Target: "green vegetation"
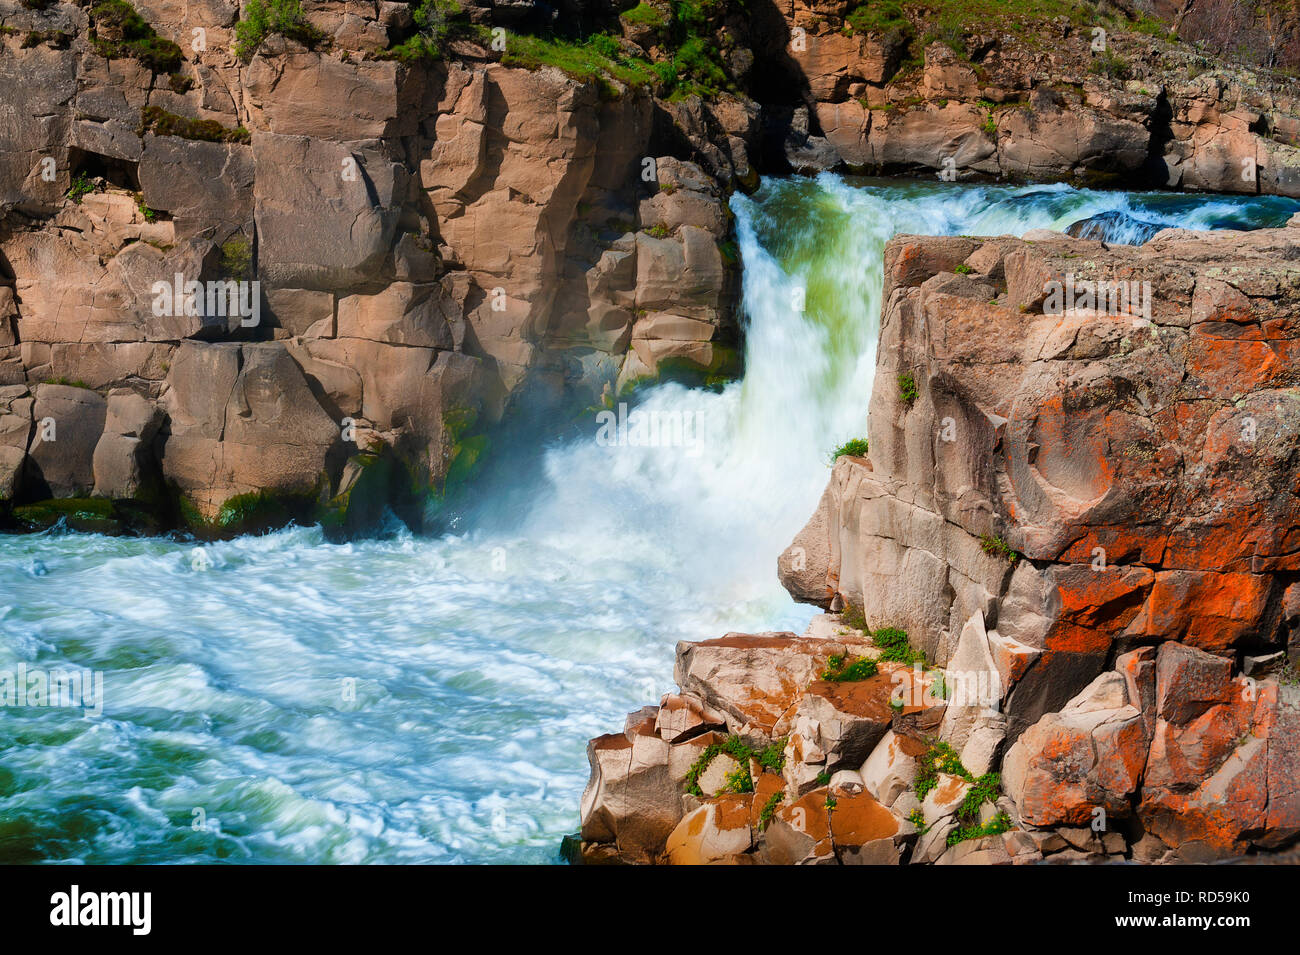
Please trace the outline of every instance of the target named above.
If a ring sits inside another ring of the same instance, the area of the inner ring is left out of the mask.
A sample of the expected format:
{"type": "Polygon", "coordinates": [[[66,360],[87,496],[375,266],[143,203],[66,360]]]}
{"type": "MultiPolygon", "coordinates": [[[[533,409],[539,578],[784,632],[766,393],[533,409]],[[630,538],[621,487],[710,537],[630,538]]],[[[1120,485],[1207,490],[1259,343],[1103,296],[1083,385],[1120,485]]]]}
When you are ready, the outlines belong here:
{"type": "Polygon", "coordinates": [[[457,34],[468,29],[468,21],[460,4],[453,0],[423,0],[412,12],[412,18],[418,31],[408,39],[386,51],[382,58],[396,59],[406,62],[421,60],[439,60],[444,56],[448,42],[457,34]]]}
{"type": "Polygon", "coordinates": [[[81,379],[70,380],[64,376],[60,376],[52,378],[46,379],[42,382],[45,384],[66,386],[90,390],[93,388],[81,379]]]}
{"type": "Polygon", "coordinates": [[[815,780],[818,786],[824,786],[829,784],[831,777],[830,772],[823,770],[816,775],[815,780]]]}
{"type": "Polygon", "coordinates": [[[501,60],[504,64],[533,70],[552,65],[579,81],[596,83],[607,98],[615,98],[618,94],[612,80],[632,88],[668,81],[672,64],[652,64],[647,60],[627,55],[613,37],[603,34],[595,34],[582,41],[512,33],[507,36],[506,50],[501,60]]]}
{"type": "Polygon", "coordinates": [[[1178,42],[1177,32],[1173,25],[1150,16],[1144,12],[1140,12],[1136,20],[1129,23],[1126,28],[1131,31],[1161,38],[1174,42],[1178,42]]]}
{"type": "Polygon", "coordinates": [[[643,1],[636,6],[620,15],[621,20],[631,25],[637,25],[660,29],[668,25],[669,21],[666,15],[659,10],[647,4],[643,1]]]}
{"type": "Polygon", "coordinates": [[[136,193],[135,197],[137,208],[141,215],[149,224],[157,221],[158,213],[146,204],[142,193],[136,193]]]}
{"type": "Polygon", "coordinates": [[[874,631],[871,635],[873,642],[883,651],[879,659],[882,661],[903,663],[910,666],[917,663],[925,665],[926,661],[924,652],[912,649],[905,631],[891,626],[874,631]]]}
{"type": "Polygon", "coordinates": [[[966,794],[957,812],[958,819],[977,818],[981,806],[987,802],[995,802],[999,794],[1001,782],[999,772],[990,772],[976,779],[966,794]]]}
{"type": "MultiPolygon", "coordinates": [[[[923,800],[938,784],[939,774],[957,776],[969,783],[970,787],[955,814],[958,824],[947,836],[947,846],[953,846],[962,841],[1005,832],[1011,828],[1011,822],[1005,813],[999,813],[982,826],[978,821],[982,806],[997,801],[1001,786],[1000,773],[991,772],[977,778],[965,768],[956,752],[948,743],[935,740],[919,760],[914,785],[917,798],[923,800]]],[[[912,818],[919,829],[925,820],[912,818]]]]}
{"type": "Polygon", "coordinates": [[[248,240],[242,236],[236,236],[226,241],[220,248],[220,261],[219,266],[222,276],[238,280],[250,278],[252,271],[252,247],[248,240]]]}
{"type": "Polygon", "coordinates": [[[610,99],[620,94],[616,83],[631,88],[650,85],[658,95],[673,99],[696,95],[708,98],[737,88],[724,65],[720,26],[729,6],[727,0],[675,0],[671,6],[671,16],[664,16],[643,3],[622,16],[634,18],[628,22],[652,25],[661,33],[660,49],[668,55],[658,63],[629,53],[615,36],[598,32],[579,37],[509,33],[502,63],[532,69],[551,65],[578,79],[599,84],[602,94],[610,99]]]}
{"type": "Polygon", "coordinates": [[[885,0],[885,2],[864,3],[851,10],[844,19],[850,34],[873,32],[884,34],[887,42],[900,42],[908,38],[912,32],[912,26],[905,16],[900,5],[892,0],[885,0]]]}
{"type": "Polygon", "coordinates": [[[112,501],[102,498],[61,498],[41,501],[13,508],[13,516],[19,525],[29,530],[45,530],[62,523],[70,529],[88,533],[116,534],[121,532],[122,526],[117,510],[112,501]]]}
{"type": "Polygon", "coordinates": [[[273,495],[259,491],[234,496],[223,503],[213,523],[220,528],[228,528],[236,525],[242,527],[258,524],[278,525],[284,510],[283,504],[273,495]]]}
{"type": "Polygon", "coordinates": [[[1000,834],[1008,831],[1013,827],[1010,818],[1006,813],[997,813],[987,824],[960,825],[948,833],[945,844],[950,847],[967,840],[982,838],[986,836],[1000,834]]]}
{"type": "Polygon", "coordinates": [[[107,59],[122,58],[135,59],[155,73],[173,73],[179,69],[183,60],[180,48],[176,43],[160,37],[126,0],[102,0],[91,8],[89,39],[94,52],[107,59]]]}
{"type": "Polygon", "coordinates": [[[671,230],[665,223],[659,223],[648,229],[644,230],[650,236],[657,239],[664,239],[671,235],[671,230]]]}
{"type": "Polygon", "coordinates": [[[974,272],[973,268],[963,263],[955,266],[954,267],[953,271],[958,274],[968,275],[974,272]]]}
{"type": "Polygon", "coordinates": [[[870,629],[865,618],[864,610],[855,607],[851,604],[846,604],[840,615],[845,624],[850,627],[866,634],[870,634],[870,629]]]}
{"type": "Polygon", "coordinates": [[[1101,75],[1116,81],[1122,81],[1128,79],[1130,72],[1129,64],[1111,50],[1107,49],[1094,58],[1089,67],[1089,72],[1096,75],[1101,75]]]}
{"type": "Polygon", "coordinates": [[[53,29],[37,31],[29,31],[25,36],[20,46],[24,49],[32,48],[47,42],[52,48],[65,49],[70,46],[74,36],[72,32],[53,29]]]}
{"type": "Polygon", "coordinates": [[[900,398],[906,403],[910,405],[919,396],[919,392],[916,380],[912,372],[904,372],[897,377],[900,394],[900,398]]]}
{"type": "Polygon", "coordinates": [[[326,35],[311,25],[303,13],[299,0],[249,0],[244,12],[244,18],[237,23],[235,29],[236,38],[235,49],[237,56],[246,62],[250,60],[265,39],[272,34],[279,34],[312,47],[319,45],[328,39],[326,35]]]}
{"type": "Polygon", "coordinates": [[[832,462],[845,455],[857,457],[864,457],[868,455],[869,449],[869,444],[868,439],[862,438],[855,438],[846,442],[834,450],[831,456],[832,462]]]}
{"type": "Polygon", "coordinates": [[[776,811],[784,798],[784,791],[779,791],[772,794],[760,811],[758,822],[758,827],[759,831],[765,831],[768,827],[775,816],[776,811]]]}
{"type": "Polygon", "coordinates": [[[172,135],[193,140],[247,144],[251,142],[251,133],[242,126],[231,130],[214,120],[201,120],[185,117],[172,113],[157,105],[142,107],[139,133],[142,137],[147,132],[152,132],[156,135],[172,135]]]}
{"type": "Polygon", "coordinates": [[[445,443],[444,458],[445,468],[440,495],[445,498],[449,491],[454,491],[465,485],[485,456],[489,445],[488,435],[474,430],[479,418],[478,411],[470,406],[449,409],[443,416],[445,443]]]}
{"type": "Polygon", "coordinates": [[[934,741],[918,761],[918,767],[914,782],[914,789],[918,799],[923,800],[938,784],[938,776],[942,774],[955,775],[973,782],[973,778],[960,761],[959,755],[947,742],[934,741]]]}
{"type": "Polygon", "coordinates": [[[783,751],[786,743],[785,739],[777,740],[761,751],[754,750],[739,737],[731,734],[724,742],[709,744],[688,770],[685,778],[684,791],[700,797],[704,795],[699,786],[699,778],[715,757],[724,754],[729,755],[739,763],[739,768],[728,775],[721,792],[734,792],[741,793],[753,791],[753,782],[749,769],[749,760],[754,759],[767,771],[779,774],[784,764],[783,751]]]}
{"type": "Polygon", "coordinates": [[[1014,565],[1020,557],[1001,537],[992,535],[983,535],[980,540],[981,549],[986,554],[1003,558],[1014,565]]]}
{"type": "Polygon", "coordinates": [[[73,202],[79,205],[84,196],[96,190],[96,184],[83,172],[78,172],[72,181],[69,189],[66,195],[73,202]]]}
{"type": "Polygon", "coordinates": [[[849,682],[865,680],[874,676],[878,673],[877,663],[873,659],[859,657],[850,661],[842,654],[833,654],[828,658],[827,665],[821,675],[821,679],[833,682],[849,682]]]}

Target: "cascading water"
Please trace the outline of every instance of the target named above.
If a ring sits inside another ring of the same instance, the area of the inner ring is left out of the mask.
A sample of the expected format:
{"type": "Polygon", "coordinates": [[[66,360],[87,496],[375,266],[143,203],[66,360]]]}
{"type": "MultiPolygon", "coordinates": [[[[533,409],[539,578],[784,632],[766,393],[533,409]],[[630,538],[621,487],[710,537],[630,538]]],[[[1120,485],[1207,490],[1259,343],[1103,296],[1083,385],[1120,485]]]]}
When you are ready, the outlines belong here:
{"type": "Polygon", "coordinates": [[[775,557],[811,513],[827,477],[829,449],[865,432],[879,310],[882,244],[895,232],[999,234],[1065,226],[1110,212],[1099,228],[1112,241],[1132,240],[1150,223],[1195,228],[1278,226],[1300,206],[1289,200],[1089,193],[1061,187],[1005,188],[850,182],[827,177],[765,183],[755,196],[734,198],[747,320],[746,377],[718,393],[667,385],[652,390],[637,409],[701,423],[703,440],[667,447],[612,445],[596,433],[549,450],[520,520],[433,540],[409,536],[331,545],[313,528],[207,545],[199,562],[190,543],[55,533],[0,538],[0,670],[82,668],[104,672],[103,713],[34,707],[0,709],[0,860],[311,862],[554,861],[559,837],[576,829],[576,805],[587,774],[585,740],[621,726],[624,713],[671,688],[673,644],[738,629],[800,629],[812,612],[791,602],[776,582],[775,557]]]}

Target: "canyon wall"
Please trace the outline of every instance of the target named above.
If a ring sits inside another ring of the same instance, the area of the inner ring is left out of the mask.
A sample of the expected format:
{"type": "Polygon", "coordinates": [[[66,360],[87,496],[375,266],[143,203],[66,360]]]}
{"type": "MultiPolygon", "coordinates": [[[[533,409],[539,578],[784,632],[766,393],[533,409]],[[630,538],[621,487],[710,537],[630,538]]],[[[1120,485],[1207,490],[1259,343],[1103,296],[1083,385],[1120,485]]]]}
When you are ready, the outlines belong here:
{"type": "Polygon", "coordinates": [[[739,635],[678,647],[678,693],[630,718],[626,732],[593,740],[580,853],[589,861],[872,862],[1013,862],[1123,858],[1138,861],[1207,861],[1284,848],[1300,834],[1300,740],[1293,725],[1300,714],[1300,548],[1298,311],[1300,299],[1300,221],[1281,229],[1213,234],[1166,229],[1141,246],[1117,246],[1038,230],[1018,239],[895,237],[886,248],[884,310],[865,456],[840,455],[816,513],[777,563],[790,594],[828,610],[806,634],[739,635]],[[660,820],[652,836],[625,827],[627,814],[660,820]]]}
{"type": "Polygon", "coordinates": [[[245,64],[231,52],[238,5],[142,2],[138,9],[163,40],[174,40],[185,56],[170,75],[128,54],[105,59],[96,43],[113,28],[100,6],[1,4],[0,96],[7,127],[0,167],[4,225],[0,240],[0,397],[4,407],[0,499],[16,502],[19,525],[41,526],[60,516],[106,529],[124,515],[105,505],[50,505],[49,500],[138,501],[155,510],[171,499],[194,529],[240,530],[244,507],[276,495],[271,516],[344,516],[353,487],[381,457],[394,473],[368,478],[382,494],[406,485],[442,489],[480,454],[481,435],[526,389],[533,404],[591,404],[677,360],[706,374],[730,372],[737,360],[725,186],[694,163],[653,152],[657,107],[650,93],[632,89],[613,99],[557,70],[505,67],[468,43],[457,60],[408,64],[381,56],[411,23],[404,3],[326,3],[307,6],[319,49],[273,34],[245,64]],[[257,285],[244,291],[245,312],[226,294],[226,282],[257,285]]]}
{"type": "Polygon", "coordinates": [[[500,421],[563,419],[665,373],[717,380],[738,372],[740,332],[734,311],[739,266],[726,198],[764,173],[826,169],[921,173],[954,179],[1009,177],[1295,194],[1300,107],[1280,74],[1230,65],[1149,35],[1118,32],[1098,51],[1086,21],[969,25],[934,42],[926,11],[863,26],[857,4],[718,0],[683,12],[661,1],[569,4],[554,18],[535,3],[461,3],[436,56],[410,56],[430,3],[307,1],[301,19],[236,54],[253,7],[226,0],[192,6],[164,0],[0,1],[0,514],[5,528],[43,528],[60,520],[98,530],[185,528],[227,534],[299,519],[354,529],[392,502],[409,524],[435,526],[439,502],[470,479],[500,421]],[[579,40],[542,39],[558,28],[579,40]]]}

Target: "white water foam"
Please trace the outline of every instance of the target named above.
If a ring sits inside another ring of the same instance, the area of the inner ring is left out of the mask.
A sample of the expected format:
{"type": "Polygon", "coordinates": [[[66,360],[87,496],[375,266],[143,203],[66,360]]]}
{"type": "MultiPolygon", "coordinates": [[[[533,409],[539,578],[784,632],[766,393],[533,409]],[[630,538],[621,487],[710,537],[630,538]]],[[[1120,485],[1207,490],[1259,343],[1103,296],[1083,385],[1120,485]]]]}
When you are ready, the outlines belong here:
{"type": "Polygon", "coordinates": [[[58,533],[0,538],[0,667],[72,665],[105,672],[105,710],[99,719],[61,710],[0,710],[0,861],[555,862],[559,837],[576,829],[587,737],[620,729],[624,713],[670,690],[674,643],[738,630],[802,628],[813,611],[794,604],[776,583],[775,558],[809,516],[826,482],[830,449],[865,432],[879,311],[881,246],[896,232],[996,234],[1058,227],[1107,210],[1193,225],[1199,206],[1154,213],[1126,194],[1080,193],[1065,187],[991,188],[893,183],[861,187],[827,176],[767,184],[757,195],[732,200],[745,268],[746,375],[718,393],[667,385],[650,390],[641,410],[702,415],[710,438],[697,448],[606,447],[590,436],[548,450],[543,474],[528,476],[530,505],[516,529],[425,539],[409,536],[329,545],[314,528],[207,545],[208,570],[195,569],[191,544],[58,533]]]}

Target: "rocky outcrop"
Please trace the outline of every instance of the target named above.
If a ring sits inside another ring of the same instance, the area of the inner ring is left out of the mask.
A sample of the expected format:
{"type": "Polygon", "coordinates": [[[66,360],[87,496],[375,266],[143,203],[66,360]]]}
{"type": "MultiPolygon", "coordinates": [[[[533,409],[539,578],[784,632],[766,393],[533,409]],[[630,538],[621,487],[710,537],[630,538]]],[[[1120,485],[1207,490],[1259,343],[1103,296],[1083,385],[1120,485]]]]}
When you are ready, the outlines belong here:
{"type": "Polygon", "coordinates": [[[587,748],[593,772],[582,801],[582,828],[574,848],[574,861],[686,864],[898,864],[909,861],[948,864],[995,861],[1025,863],[1043,858],[1031,836],[1016,822],[1017,806],[996,790],[996,776],[976,775],[963,762],[967,755],[933,742],[948,709],[940,671],[901,662],[842,617],[817,617],[807,633],[729,634],[722,638],[678,645],[676,676],[681,691],[629,717],[626,731],[593,739],[587,748]]]}
{"type": "Polygon", "coordinates": [[[980,612],[997,644],[1024,660],[1007,710],[1013,736],[1075,695],[1127,647],[1173,639],[1221,656],[1287,649],[1296,503],[1288,478],[1296,450],[1292,391],[1297,231],[1285,229],[1243,234],[1197,234],[1168,229],[1141,247],[1108,247],[1048,233],[1031,240],[895,239],[886,249],[886,307],[870,415],[870,457],[839,459],[817,516],[795,542],[801,571],[791,571],[795,550],[782,557],[783,578],[798,597],[828,604],[837,595],[862,609],[872,626],[900,626],[917,635],[932,660],[948,662],[967,619],[980,612]]]}
{"type": "Polygon", "coordinates": [[[950,181],[989,177],[1251,193],[1300,196],[1300,99],[1290,78],[1270,70],[1226,63],[1168,37],[1129,33],[1099,10],[1093,24],[1043,19],[937,27],[918,17],[863,29],[855,26],[856,3],[795,3],[786,15],[790,56],[806,86],[778,146],[794,169],[844,168],[877,172],[922,172],[950,181]],[[922,46],[918,37],[945,35],[922,46]]]}
{"type": "MultiPolygon", "coordinates": [[[[695,732],[722,734],[744,754],[783,752],[779,770],[759,759],[720,795],[690,789],[695,775],[668,776],[653,798],[681,821],[665,843],[638,841],[636,852],[649,861],[786,862],[851,861],[833,826],[842,795],[860,786],[899,827],[870,840],[872,861],[951,863],[1049,861],[1199,862],[1286,849],[1300,836],[1297,638],[1295,361],[1300,220],[1286,228],[1247,233],[1160,232],[1142,246],[1125,248],[1040,230],[1021,239],[895,237],[886,248],[884,310],[865,456],[840,456],[816,514],[777,563],[780,577],[795,598],[844,612],[817,618],[806,635],[735,636],[678,647],[677,683],[701,713],[695,732]],[[810,795],[830,816],[794,835],[776,824],[810,795]],[[766,790],[768,829],[740,825],[736,801],[755,807],[766,790]]],[[[582,830],[587,861],[625,857],[616,827],[582,830]]],[[[659,738],[669,751],[691,736],[659,738]]]]}
{"type": "Polygon", "coordinates": [[[868,457],[839,459],[816,515],[780,560],[781,579],[798,599],[858,607],[869,627],[904,627],[933,662],[959,672],[996,672],[1004,699],[1003,775],[1023,823],[1035,827],[1089,827],[1099,818],[1124,827],[1144,858],[1202,859],[1276,848],[1295,836],[1292,784],[1283,778],[1296,742],[1279,732],[1293,705],[1295,547],[1293,362],[1300,231],[1287,229],[1209,235],[1166,229],[1141,247],[1116,247],[1042,232],[1023,239],[895,239],[886,249],[885,313],[870,414],[868,457]]]}
{"type": "Polygon", "coordinates": [[[302,519],[338,518],[361,489],[375,487],[413,524],[435,515],[484,455],[489,433],[512,409],[590,408],[645,380],[682,373],[712,381],[737,372],[736,269],[727,194],[756,184],[759,170],[842,168],[1008,177],[1097,179],[1229,191],[1297,193],[1297,109],[1291,88],[1266,71],[1231,68],[1148,36],[1115,34],[1102,57],[1085,30],[1035,22],[1053,40],[1047,57],[995,23],[920,48],[927,22],[863,23],[857,4],[714,3],[690,12],[654,0],[582,7],[580,48],[547,38],[552,26],[541,5],[464,2],[436,37],[408,3],[303,3],[300,19],[249,40],[247,9],[228,1],[191,8],[164,0],[29,3],[0,0],[0,105],[10,124],[0,148],[0,387],[5,388],[0,476],[0,525],[33,527],[14,510],[54,499],[130,503],[207,534],[238,531],[251,496],[273,497],[302,519]],[[37,387],[84,389],[59,405],[78,447],[58,450],[40,432],[37,387]],[[82,410],[115,401],[132,419],[82,410]],[[377,461],[388,478],[355,481],[377,461]]]}
{"type": "Polygon", "coordinates": [[[392,58],[390,49],[413,31],[407,4],[308,4],[298,40],[272,33],[243,61],[233,53],[236,4],[189,8],[146,1],[137,10],[155,36],[149,53],[122,44],[116,17],[129,7],[111,0],[105,5],[0,3],[0,102],[12,125],[0,156],[0,257],[0,383],[4,383],[0,518],[32,527],[33,504],[68,499],[140,504],[205,534],[235,532],[253,499],[313,521],[350,505],[356,474],[379,458],[409,477],[380,483],[408,500],[400,513],[415,522],[482,456],[485,434],[516,400],[584,406],[672,367],[704,376],[734,372],[737,363],[726,195],[732,181],[660,150],[678,146],[659,132],[664,109],[645,88],[616,90],[548,68],[508,67],[467,35],[453,57],[438,62],[392,58]]]}

